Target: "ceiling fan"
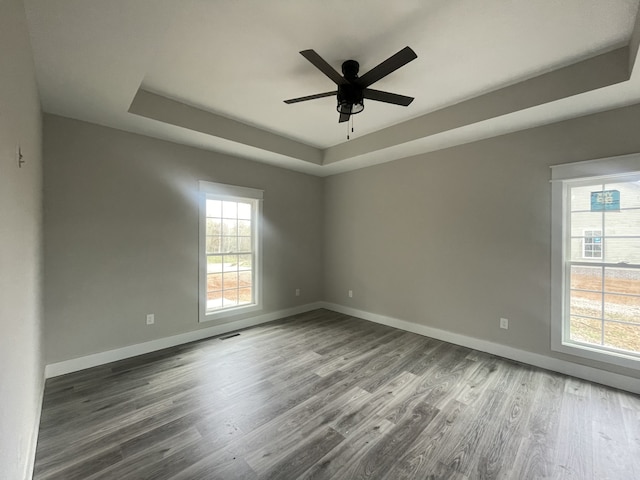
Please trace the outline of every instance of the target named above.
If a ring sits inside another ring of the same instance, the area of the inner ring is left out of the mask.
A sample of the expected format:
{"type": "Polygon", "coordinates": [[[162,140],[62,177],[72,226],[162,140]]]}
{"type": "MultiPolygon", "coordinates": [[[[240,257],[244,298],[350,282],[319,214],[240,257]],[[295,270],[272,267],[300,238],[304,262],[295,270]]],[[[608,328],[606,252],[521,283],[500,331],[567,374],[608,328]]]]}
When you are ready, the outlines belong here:
{"type": "Polygon", "coordinates": [[[359,63],[354,60],[347,60],[342,65],[342,76],[318,54],[313,49],[305,50],[300,52],[304,57],[337,85],[337,91],[331,91],[287,100],[283,101],[289,104],[337,95],[337,110],[339,114],[339,122],[347,122],[351,116],[361,112],[364,108],[364,99],[404,106],[408,106],[415,98],[368,88],[369,86],[418,57],[411,48],[407,46],[372,69],[362,76],[358,77],[359,63]]]}

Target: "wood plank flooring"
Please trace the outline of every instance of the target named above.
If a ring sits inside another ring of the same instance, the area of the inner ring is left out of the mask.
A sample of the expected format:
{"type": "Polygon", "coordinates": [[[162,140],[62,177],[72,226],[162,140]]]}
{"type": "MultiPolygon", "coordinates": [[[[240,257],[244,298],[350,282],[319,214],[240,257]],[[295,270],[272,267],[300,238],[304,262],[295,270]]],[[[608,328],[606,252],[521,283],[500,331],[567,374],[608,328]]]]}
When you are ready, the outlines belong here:
{"type": "Polygon", "coordinates": [[[38,480],[152,479],[156,480],[229,479],[445,479],[460,480],[483,479],[640,479],[640,400],[639,396],[495,357],[490,355],[325,310],[318,310],[246,330],[224,341],[218,338],[197,342],[51,379],[46,382],[34,476],[38,480]]]}

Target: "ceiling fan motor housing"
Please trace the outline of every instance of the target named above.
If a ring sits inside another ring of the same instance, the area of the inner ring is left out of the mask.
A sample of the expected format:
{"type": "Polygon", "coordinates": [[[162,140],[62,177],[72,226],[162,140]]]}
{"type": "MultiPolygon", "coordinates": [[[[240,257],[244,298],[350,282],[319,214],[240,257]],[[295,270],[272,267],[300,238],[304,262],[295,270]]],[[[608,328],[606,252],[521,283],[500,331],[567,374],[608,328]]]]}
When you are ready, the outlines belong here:
{"type": "Polygon", "coordinates": [[[348,60],[342,63],[342,71],[345,79],[350,80],[354,80],[358,77],[359,67],[359,63],[354,60],[348,60]]]}

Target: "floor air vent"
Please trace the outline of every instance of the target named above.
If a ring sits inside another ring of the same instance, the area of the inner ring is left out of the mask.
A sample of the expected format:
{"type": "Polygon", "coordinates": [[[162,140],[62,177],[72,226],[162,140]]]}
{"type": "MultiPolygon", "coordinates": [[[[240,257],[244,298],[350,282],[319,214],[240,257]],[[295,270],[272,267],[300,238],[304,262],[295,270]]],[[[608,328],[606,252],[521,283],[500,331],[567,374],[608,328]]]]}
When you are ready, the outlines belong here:
{"type": "Polygon", "coordinates": [[[240,335],[240,333],[232,333],[230,334],[229,334],[219,337],[220,340],[226,340],[240,335]]]}

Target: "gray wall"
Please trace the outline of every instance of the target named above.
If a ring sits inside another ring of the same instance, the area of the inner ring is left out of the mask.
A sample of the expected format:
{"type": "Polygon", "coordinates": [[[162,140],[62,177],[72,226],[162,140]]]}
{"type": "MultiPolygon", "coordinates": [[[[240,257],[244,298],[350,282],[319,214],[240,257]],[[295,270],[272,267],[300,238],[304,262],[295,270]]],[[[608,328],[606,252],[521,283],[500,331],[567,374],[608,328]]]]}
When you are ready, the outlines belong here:
{"type": "Polygon", "coordinates": [[[640,378],[639,372],[557,354],[550,352],[550,165],[599,158],[640,151],[640,106],[634,106],[508,135],[330,177],[325,185],[325,299],[330,302],[506,345],[527,351],[573,361],[640,378]],[[499,330],[499,317],[510,319],[509,330],[499,330]],[[354,290],[353,299],[347,296],[348,289],[354,290]]]}
{"type": "Polygon", "coordinates": [[[46,115],[44,123],[45,175],[45,287],[45,352],[47,364],[212,326],[208,323],[198,324],[198,232],[197,181],[204,180],[264,189],[263,290],[264,314],[319,300],[322,296],[323,260],[323,180],[319,178],[237,158],[217,154],[61,117],[46,115]],[[145,324],[146,313],[155,313],[156,324],[150,327],[145,324]],[[301,288],[301,297],[295,297],[295,288],[301,288]]]}
{"type": "Polygon", "coordinates": [[[20,0],[0,0],[0,367],[0,479],[27,479],[26,473],[35,445],[34,433],[39,415],[43,376],[40,342],[41,226],[41,118],[32,57],[23,5],[20,0]],[[22,147],[26,164],[19,169],[16,162],[16,146],[19,142],[22,147]]]}
{"type": "Polygon", "coordinates": [[[323,299],[328,301],[636,377],[638,372],[550,352],[550,165],[640,151],[636,127],[640,122],[639,105],[474,143],[323,179],[56,116],[45,115],[45,330],[46,362],[52,363],[211,326],[197,323],[197,209],[194,198],[198,179],[265,189],[264,293],[265,313],[323,299]],[[498,329],[499,316],[511,319],[509,331],[498,329]],[[156,325],[149,327],[144,323],[146,313],[156,313],[156,325]],[[293,296],[294,288],[302,288],[302,297],[293,296]]]}

